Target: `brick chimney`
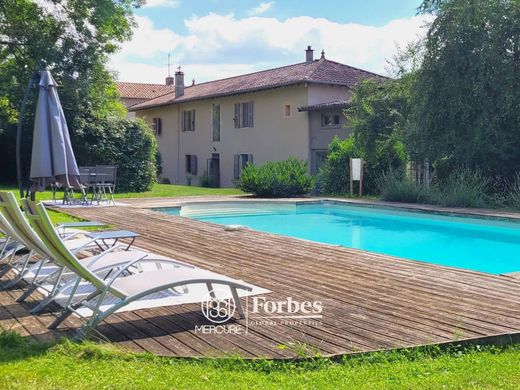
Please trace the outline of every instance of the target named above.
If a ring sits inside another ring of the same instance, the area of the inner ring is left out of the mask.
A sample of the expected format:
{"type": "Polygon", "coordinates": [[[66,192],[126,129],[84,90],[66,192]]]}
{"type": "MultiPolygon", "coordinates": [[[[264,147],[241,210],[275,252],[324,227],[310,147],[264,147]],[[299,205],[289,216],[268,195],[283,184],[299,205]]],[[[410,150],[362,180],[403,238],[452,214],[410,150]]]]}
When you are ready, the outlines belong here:
{"type": "Polygon", "coordinates": [[[313,54],[314,50],[312,49],[310,45],[309,45],[305,51],[306,53],[306,63],[312,63],[314,59],[313,54]]]}
{"type": "Polygon", "coordinates": [[[166,77],[165,81],[165,85],[170,86],[168,85],[173,85],[174,83],[174,78],[171,76],[167,76],[169,77],[166,77]]]}
{"type": "Polygon", "coordinates": [[[178,71],[175,72],[175,94],[176,98],[184,95],[184,75],[179,66],[178,71]]]}

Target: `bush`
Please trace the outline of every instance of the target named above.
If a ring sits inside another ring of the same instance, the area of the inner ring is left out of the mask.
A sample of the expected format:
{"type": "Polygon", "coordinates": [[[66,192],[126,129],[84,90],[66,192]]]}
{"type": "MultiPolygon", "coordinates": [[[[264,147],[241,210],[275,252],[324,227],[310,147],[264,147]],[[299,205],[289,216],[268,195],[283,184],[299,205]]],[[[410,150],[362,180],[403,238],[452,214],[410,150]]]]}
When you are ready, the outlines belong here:
{"type": "Polygon", "coordinates": [[[79,165],[118,165],[117,191],[124,192],[139,192],[150,191],[156,180],[156,158],[157,145],[155,137],[146,123],[141,120],[131,120],[118,118],[99,119],[94,122],[85,122],[79,123],[80,132],[76,135],[74,148],[79,165]]]}
{"type": "Polygon", "coordinates": [[[365,157],[365,152],[356,145],[355,137],[352,136],[344,140],[338,138],[334,138],[329,146],[327,157],[318,174],[318,184],[321,191],[326,194],[339,195],[347,194],[350,190],[349,166],[350,158],[364,158],[363,193],[378,193],[377,182],[382,174],[390,170],[403,171],[407,160],[404,146],[401,142],[390,140],[376,142],[375,150],[375,154],[369,161],[365,157]]]}
{"type": "Polygon", "coordinates": [[[506,200],[506,206],[516,209],[520,209],[520,172],[518,172],[515,176],[507,191],[506,200]]]}
{"type": "Polygon", "coordinates": [[[416,183],[404,175],[403,172],[395,170],[391,170],[382,174],[376,179],[375,185],[382,199],[386,201],[391,201],[413,203],[428,203],[431,199],[431,195],[429,189],[421,185],[416,183]]]}
{"type": "Polygon", "coordinates": [[[490,205],[491,201],[488,195],[489,187],[489,179],[482,176],[479,172],[470,170],[466,168],[460,168],[453,171],[445,180],[439,181],[433,185],[432,190],[433,202],[442,206],[455,207],[486,207],[490,205]]]}
{"type": "Polygon", "coordinates": [[[267,197],[288,197],[304,195],[309,193],[314,188],[314,178],[308,174],[308,165],[305,161],[294,158],[289,158],[288,160],[276,162],[269,162],[260,167],[251,164],[247,164],[237,182],[237,187],[246,192],[252,193],[258,196],[267,197]]]}
{"type": "Polygon", "coordinates": [[[207,170],[205,170],[199,179],[199,186],[208,188],[215,187],[215,184],[212,179],[209,175],[207,170]]]}
{"type": "Polygon", "coordinates": [[[345,194],[349,192],[349,164],[350,158],[358,157],[357,153],[355,149],[353,136],[343,140],[335,137],[329,145],[327,157],[319,171],[317,179],[320,191],[326,194],[337,195],[345,194]]]}

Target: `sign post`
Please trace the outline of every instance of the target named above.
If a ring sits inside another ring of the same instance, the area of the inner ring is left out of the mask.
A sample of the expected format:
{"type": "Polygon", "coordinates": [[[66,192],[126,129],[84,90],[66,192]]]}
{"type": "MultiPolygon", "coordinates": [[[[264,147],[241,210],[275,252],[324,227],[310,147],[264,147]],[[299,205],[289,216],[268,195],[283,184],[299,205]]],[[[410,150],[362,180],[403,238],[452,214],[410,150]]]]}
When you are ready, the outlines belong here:
{"type": "Polygon", "coordinates": [[[362,159],[358,158],[350,158],[350,194],[353,195],[353,191],[354,181],[359,181],[359,196],[362,196],[363,178],[363,168],[364,164],[362,159]]]}

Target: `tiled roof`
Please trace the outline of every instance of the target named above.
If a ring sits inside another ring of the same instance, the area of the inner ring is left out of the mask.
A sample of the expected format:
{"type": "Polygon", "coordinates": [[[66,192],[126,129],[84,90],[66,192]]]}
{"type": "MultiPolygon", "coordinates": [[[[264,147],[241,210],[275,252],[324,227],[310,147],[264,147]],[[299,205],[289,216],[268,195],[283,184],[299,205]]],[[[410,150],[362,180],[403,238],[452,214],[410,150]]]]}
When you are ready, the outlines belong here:
{"type": "Polygon", "coordinates": [[[373,73],[325,59],[321,59],[308,63],[301,63],[229,78],[188,86],[185,89],[184,95],[176,98],[173,92],[139,104],[132,106],[131,110],[135,110],[193,100],[231,95],[267,89],[304,83],[317,83],[341,85],[351,87],[362,79],[371,78],[385,78],[373,73]]]}
{"type": "Polygon", "coordinates": [[[326,109],[339,108],[345,108],[349,106],[350,101],[346,100],[337,100],[339,101],[334,101],[316,104],[314,105],[303,106],[298,108],[298,111],[309,111],[326,109]]]}
{"type": "Polygon", "coordinates": [[[116,83],[119,94],[123,98],[146,99],[152,99],[162,95],[170,93],[174,91],[174,85],[154,84],[145,83],[123,82],[118,82],[116,83]]]}

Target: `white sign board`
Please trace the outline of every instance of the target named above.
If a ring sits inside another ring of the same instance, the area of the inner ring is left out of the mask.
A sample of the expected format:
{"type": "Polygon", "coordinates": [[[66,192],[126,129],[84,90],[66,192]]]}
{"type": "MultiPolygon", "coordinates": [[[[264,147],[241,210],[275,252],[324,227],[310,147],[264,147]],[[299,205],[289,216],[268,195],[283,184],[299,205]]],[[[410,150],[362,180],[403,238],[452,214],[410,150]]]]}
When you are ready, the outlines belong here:
{"type": "Polygon", "coordinates": [[[361,179],[361,159],[357,158],[352,158],[351,160],[351,164],[352,180],[355,180],[360,181],[361,179]]]}

